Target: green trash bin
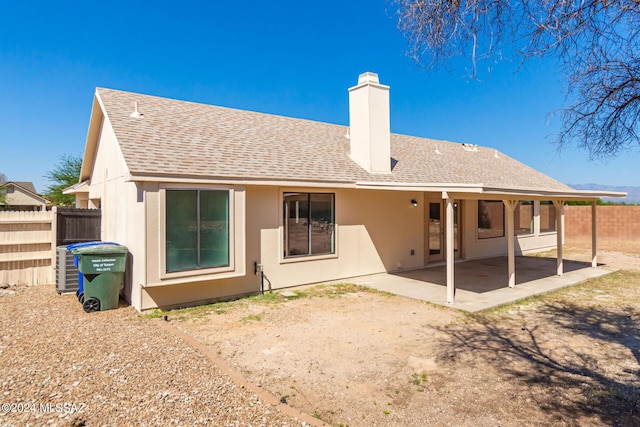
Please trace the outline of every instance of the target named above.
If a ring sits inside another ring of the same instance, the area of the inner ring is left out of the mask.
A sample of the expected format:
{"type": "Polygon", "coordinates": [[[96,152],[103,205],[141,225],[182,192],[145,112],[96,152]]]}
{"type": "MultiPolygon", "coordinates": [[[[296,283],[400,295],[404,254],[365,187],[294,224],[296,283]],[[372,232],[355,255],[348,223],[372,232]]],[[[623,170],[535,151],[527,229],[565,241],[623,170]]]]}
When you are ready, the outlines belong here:
{"type": "Polygon", "coordinates": [[[122,245],[106,244],[101,245],[81,247],[72,250],[73,255],[78,257],[78,270],[84,275],[84,297],[83,308],[85,312],[103,311],[118,308],[119,294],[124,285],[128,248],[122,245]]]}

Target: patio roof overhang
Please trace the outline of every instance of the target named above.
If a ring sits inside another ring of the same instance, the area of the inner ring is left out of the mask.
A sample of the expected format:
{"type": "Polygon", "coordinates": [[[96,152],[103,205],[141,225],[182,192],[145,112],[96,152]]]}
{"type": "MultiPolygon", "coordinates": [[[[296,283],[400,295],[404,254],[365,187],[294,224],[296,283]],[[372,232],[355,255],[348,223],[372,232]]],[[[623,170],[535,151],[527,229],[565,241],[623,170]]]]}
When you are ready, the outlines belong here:
{"type": "Polygon", "coordinates": [[[410,191],[442,192],[448,196],[442,198],[469,199],[492,199],[501,200],[505,199],[528,200],[546,200],[550,199],[567,200],[594,200],[605,197],[610,198],[621,198],[626,197],[627,193],[622,192],[556,189],[542,189],[534,187],[513,187],[491,186],[482,184],[440,183],[427,184],[419,183],[373,182],[356,182],[356,188],[363,189],[376,189],[410,191]]]}
{"type": "Polygon", "coordinates": [[[73,185],[62,190],[62,194],[74,194],[89,193],[89,184],[88,180],[86,180],[79,183],[73,185]]]}
{"type": "Polygon", "coordinates": [[[348,188],[371,190],[406,191],[427,192],[437,192],[455,199],[489,199],[502,200],[506,199],[527,200],[547,200],[551,199],[564,200],[584,200],[591,201],[600,198],[622,198],[627,196],[624,192],[572,190],[560,189],[556,190],[531,187],[506,187],[464,183],[434,183],[374,181],[365,181],[317,180],[295,180],[279,178],[266,179],[213,176],[208,177],[187,175],[129,173],[125,177],[126,181],[143,182],[172,182],[210,184],[231,183],[246,185],[288,186],[305,187],[348,188]]]}

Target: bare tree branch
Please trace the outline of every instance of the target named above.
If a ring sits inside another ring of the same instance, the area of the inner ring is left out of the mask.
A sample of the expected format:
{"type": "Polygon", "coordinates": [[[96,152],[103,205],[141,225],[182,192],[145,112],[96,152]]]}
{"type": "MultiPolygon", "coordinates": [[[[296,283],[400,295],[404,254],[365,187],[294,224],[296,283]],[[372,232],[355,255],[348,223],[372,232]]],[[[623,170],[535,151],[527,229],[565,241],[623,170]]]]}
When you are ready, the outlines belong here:
{"type": "Polygon", "coordinates": [[[526,0],[390,0],[395,5],[398,15],[398,27],[408,40],[408,54],[426,69],[430,70],[442,65],[446,67],[452,58],[468,57],[471,64],[469,75],[478,78],[481,63],[488,63],[487,72],[491,71],[491,64],[506,57],[519,58],[520,65],[532,58],[554,57],[558,59],[559,68],[564,73],[567,82],[566,93],[569,106],[562,111],[563,126],[558,138],[559,147],[574,143],[587,150],[593,158],[618,155],[620,151],[640,144],[640,0],[542,0],[534,2],[526,0]]]}

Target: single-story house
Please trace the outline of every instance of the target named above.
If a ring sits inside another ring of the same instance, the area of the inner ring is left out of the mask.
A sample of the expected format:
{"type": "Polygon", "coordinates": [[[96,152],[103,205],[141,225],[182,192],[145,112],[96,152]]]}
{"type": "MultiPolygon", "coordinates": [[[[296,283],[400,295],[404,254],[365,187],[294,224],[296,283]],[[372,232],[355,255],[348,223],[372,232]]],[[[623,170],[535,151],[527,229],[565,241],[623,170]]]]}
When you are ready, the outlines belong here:
{"type": "MultiPolygon", "coordinates": [[[[127,245],[132,259],[124,295],[137,310],[194,304],[258,293],[261,287],[260,271],[273,289],[379,273],[415,269],[446,262],[448,301],[455,299],[454,262],[509,254],[510,266],[504,285],[515,286],[514,255],[557,246],[561,249],[562,205],[568,199],[596,200],[602,193],[575,190],[491,148],[390,133],[389,87],[379,83],[376,73],[364,73],[349,91],[349,127],[100,88],[95,92],[79,185],[85,196],[79,199],[80,206],[102,209],[102,239],[127,245]]],[[[558,274],[562,274],[562,257],[559,253],[558,274]]]]}
{"type": "Polygon", "coordinates": [[[13,211],[42,211],[46,210],[48,200],[37,194],[34,184],[31,182],[10,182],[0,183],[0,191],[6,195],[5,204],[0,204],[0,210],[13,211]]]}

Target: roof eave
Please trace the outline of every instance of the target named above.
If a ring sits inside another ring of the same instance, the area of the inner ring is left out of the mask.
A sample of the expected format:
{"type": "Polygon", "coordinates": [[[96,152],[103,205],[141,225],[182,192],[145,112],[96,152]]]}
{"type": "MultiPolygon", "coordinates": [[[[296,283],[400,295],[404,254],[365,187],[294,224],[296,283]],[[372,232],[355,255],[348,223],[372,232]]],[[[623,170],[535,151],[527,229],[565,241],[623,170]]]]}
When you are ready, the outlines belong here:
{"type": "Polygon", "coordinates": [[[77,184],[75,184],[66,188],[62,190],[62,194],[68,195],[69,194],[78,194],[89,193],[88,179],[77,184]]]}
{"type": "Polygon", "coordinates": [[[355,184],[353,181],[339,180],[321,180],[285,179],[276,177],[268,178],[235,177],[219,176],[203,176],[183,175],[161,174],[128,173],[125,178],[126,181],[135,182],[149,182],[172,183],[195,184],[223,184],[246,185],[277,186],[300,187],[319,187],[342,188],[355,188],[355,184]]]}
{"type": "Polygon", "coordinates": [[[357,188],[366,189],[378,189],[412,191],[446,192],[446,193],[459,195],[464,194],[470,194],[480,196],[509,196],[519,198],[550,198],[570,200],[593,200],[604,197],[611,198],[623,198],[628,195],[623,192],[618,192],[564,189],[555,190],[534,188],[516,187],[486,186],[481,183],[470,184],[456,183],[408,183],[386,182],[365,182],[361,181],[356,183],[357,188]]]}
{"type": "Polygon", "coordinates": [[[565,190],[561,189],[557,190],[547,189],[537,189],[494,187],[484,187],[482,192],[493,194],[499,194],[521,196],[546,197],[552,197],[557,199],[574,200],[593,200],[606,197],[609,198],[623,198],[627,196],[627,193],[621,192],[596,191],[588,190],[565,190]]]}
{"type": "Polygon", "coordinates": [[[94,163],[101,128],[104,117],[105,117],[104,108],[100,99],[98,90],[96,90],[93,101],[85,147],[82,165],[78,183],[80,183],[90,178],[94,163]]]}
{"type": "Polygon", "coordinates": [[[140,182],[150,182],[204,184],[225,184],[275,186],[348,188],[382,190],[439,192],[460,195],[465,194],[474,196],[478,198],[484,196],[505,196],[520,198],[533,198],[540,199],[549,198],[571,200],[594,200],[598,198],[621,198],[626,197],[627,193],[619,192],[587,191],[583,190],[556,190],[528,188],[485,186],[481,184],[455,183],[428,183],[349,181],[343,180],[311,180],[274,178],[259,178],[212,176],[199,176],[160,174],[129,173],[126,178],[127,181],[140,182]]]}

